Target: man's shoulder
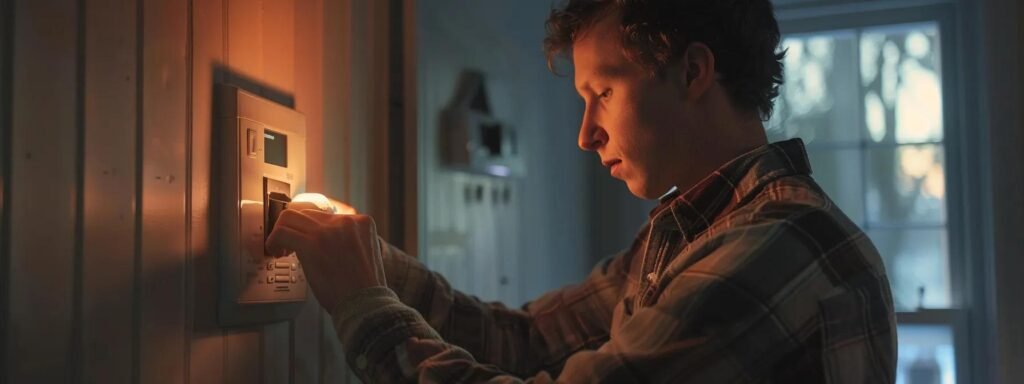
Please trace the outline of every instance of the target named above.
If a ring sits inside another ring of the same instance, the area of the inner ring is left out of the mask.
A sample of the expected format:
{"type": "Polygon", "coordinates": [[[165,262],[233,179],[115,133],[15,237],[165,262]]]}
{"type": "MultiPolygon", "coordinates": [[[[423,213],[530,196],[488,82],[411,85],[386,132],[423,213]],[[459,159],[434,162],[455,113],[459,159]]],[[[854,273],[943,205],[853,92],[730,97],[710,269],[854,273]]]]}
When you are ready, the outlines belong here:
{"type": "MultiPolygon", "coordinates": [[[[862,230],[845,215],[809,177],[784,177],[770,183],[749,201],[716,222],[690,244],[673,261],[671,268],[677,273],[699,273],[712,274],[727,280],[747,281],[759,285],[775,278],[786,279],[806,274],[810,271],[829,275],[827,279],[837,284],[863,274],[884,278],[884,268],[876,249],[862,230]]],[[[767,283],[775,289],[784,284],[784,280],[767,283]]]]}

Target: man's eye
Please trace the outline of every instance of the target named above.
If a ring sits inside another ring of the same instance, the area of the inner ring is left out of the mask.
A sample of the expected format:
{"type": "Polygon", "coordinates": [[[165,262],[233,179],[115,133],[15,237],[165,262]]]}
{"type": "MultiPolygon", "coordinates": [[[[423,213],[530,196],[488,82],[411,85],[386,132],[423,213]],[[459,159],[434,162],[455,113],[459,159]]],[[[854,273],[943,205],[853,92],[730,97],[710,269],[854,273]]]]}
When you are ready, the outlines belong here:
{"type": "Polygon", "coordinates": [[[599,98],[605,99],[611,96],[612,92],[610,89],[603,92],[599,95],[599,98]]]}

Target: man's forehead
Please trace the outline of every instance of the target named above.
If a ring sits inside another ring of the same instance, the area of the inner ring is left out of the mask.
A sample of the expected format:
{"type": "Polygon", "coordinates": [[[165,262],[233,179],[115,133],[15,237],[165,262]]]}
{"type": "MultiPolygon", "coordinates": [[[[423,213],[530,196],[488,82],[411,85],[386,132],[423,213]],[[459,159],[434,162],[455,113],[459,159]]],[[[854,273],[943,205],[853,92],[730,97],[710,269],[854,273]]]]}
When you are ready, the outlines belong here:
{"type": "Polygon", "coordinates": [[[617,19],[607,19],[590,27],[572,44],[572,61],[576,78],[576,88],[586,87],[589,79],[596,78],[607,78],[621,76],[629,72],[629,63],[621,47],[621,33],[617,19]]]}

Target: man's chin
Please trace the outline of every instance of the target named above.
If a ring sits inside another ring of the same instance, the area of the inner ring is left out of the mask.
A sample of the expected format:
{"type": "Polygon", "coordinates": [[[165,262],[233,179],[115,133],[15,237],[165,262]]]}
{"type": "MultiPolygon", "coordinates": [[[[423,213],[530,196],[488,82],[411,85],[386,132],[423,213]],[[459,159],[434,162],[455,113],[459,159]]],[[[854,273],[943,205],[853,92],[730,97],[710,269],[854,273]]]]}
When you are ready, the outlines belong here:
{"type": "Polygon", "coordinates": [[[645,183],[636,181],[624,180],[631,194],[639,198],[647,200],[653,200],[657,199],[664,194],[664,191],[657,191],[645,183]]]}

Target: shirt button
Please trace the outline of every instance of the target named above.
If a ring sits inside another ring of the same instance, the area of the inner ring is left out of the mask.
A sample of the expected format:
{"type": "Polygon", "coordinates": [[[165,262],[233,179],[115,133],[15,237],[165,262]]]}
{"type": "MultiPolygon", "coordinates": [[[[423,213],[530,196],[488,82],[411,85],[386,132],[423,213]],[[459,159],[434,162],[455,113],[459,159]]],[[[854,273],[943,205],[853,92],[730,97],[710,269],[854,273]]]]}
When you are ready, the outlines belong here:
{"type": "Polygon", "coordinates": [[[647,273],[646,278],[650,284],[654,284],[656,282],[657,278],[657,274],[653,272],[652,272],[648,274],[647,273]]]}
{"type": "Polygon", "coordinates": [[[361,370],[365,370],[367,365],[367,360],[365,356],[366,355],[361,355],[357,357],[356,361],[356,365],[357,369],[361,370]]]}

